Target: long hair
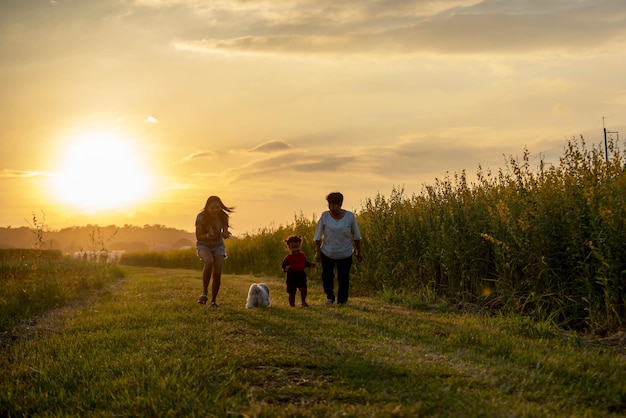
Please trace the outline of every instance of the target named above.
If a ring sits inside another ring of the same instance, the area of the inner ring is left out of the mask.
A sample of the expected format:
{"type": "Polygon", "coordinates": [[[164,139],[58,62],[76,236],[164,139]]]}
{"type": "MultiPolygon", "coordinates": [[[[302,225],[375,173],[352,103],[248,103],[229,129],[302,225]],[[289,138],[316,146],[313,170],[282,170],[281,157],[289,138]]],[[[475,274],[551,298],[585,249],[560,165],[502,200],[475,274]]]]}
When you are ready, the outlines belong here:
{"type": "Polygon", "coordinates": [[[220,209],[219,217],[220,221],[224,227],[229,227],[229,213],[232,213],[234,211],[234,207],[227,207],[218,196],[210,196],[207,200],[202,212],[208,215],[208,208],[211,203],[216,202],[219,204],[221,211],[220,209]]]}

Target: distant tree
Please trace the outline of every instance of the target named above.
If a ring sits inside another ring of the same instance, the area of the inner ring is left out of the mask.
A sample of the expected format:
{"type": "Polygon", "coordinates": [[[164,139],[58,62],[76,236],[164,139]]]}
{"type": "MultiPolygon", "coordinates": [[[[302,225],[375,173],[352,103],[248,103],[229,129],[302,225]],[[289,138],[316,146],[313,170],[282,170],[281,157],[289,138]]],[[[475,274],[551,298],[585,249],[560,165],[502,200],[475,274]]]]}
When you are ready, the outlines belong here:
{"type": "Polygon", "coordinates": [[[63,251],[63,247],[61,243],[55,239],[49,239],[45,244],[45,249],[56,250],[63,251]]]}
{"type": "Polygon", "coordinates": [[[172,247],[173,249],[177,249],[185,247],[190,247],[194,245],[194,241],[193,243],[191,240],[184,238],[182,238],[172,243],[172,247]]]}
{"type": "Polygon", "coordinates": [[[150,247],[144,242],[134,241],[136,242],[129,243],[125,250],[129,252],[136,252],[149,251],[150,247]]]}

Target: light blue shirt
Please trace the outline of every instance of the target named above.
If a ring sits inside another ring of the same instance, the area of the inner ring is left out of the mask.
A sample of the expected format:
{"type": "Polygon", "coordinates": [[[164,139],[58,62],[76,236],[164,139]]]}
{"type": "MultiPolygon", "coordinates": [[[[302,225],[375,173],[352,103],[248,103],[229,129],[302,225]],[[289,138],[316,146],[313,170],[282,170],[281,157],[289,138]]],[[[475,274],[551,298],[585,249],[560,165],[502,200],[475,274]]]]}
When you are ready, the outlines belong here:
{"type": "Polygon", "coordinates": [[[347,210],[341,219],[334,219],[331,215],[329,210],[322,213],[317,225],[314,237],[315,241],[322,240],[321,249],[322,253],[328,257],[334,259],[342,259],[350,257],[353,252],[353,240],[361,240],[360,231],[353,213],[347,210]]]}

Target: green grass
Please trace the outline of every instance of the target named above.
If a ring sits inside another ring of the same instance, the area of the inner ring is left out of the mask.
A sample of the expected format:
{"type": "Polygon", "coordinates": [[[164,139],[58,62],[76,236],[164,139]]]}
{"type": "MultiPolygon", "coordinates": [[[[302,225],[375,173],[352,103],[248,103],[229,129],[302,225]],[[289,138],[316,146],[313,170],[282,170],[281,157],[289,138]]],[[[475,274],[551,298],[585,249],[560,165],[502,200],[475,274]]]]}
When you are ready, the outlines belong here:
{"type": "Polygon", "coordinates": [[[349,417],[480,416],[489,417],[622,416],[626,409],[626,361],[621,351],[562,332],[546,324],[515,317],[493,317],[426,310],[413,310],[368,298],[353,297],[346,307],[324,307],[321,286],[314,278],[310,283],[310,308],[289,308],[282,279],[264,277],[272,292],[272,306],[268,309],[245,310],[247,286],[262,279],[244,275],[224,276],[218,310],[196,304],[201,284],[199,271],[124,267],[125,277],[101,290],[101,295],[87,303],[66,306],[40,318],[21,337],[4,347],[0,362],[0,411],[2,416],[152,416],[349,417]]]}
{"type": "Polygon", "coordinates": [[[20,323],[54,308],[60,307],[77,300],[84,299],[87,293],[105,288],[107,284],[117,280],[123,273],[117,265],[105,263],[90,262],[64,257],[58,251],[24,250],[0,250],[0,333],[6,333],[14,326],[20,323]]]}

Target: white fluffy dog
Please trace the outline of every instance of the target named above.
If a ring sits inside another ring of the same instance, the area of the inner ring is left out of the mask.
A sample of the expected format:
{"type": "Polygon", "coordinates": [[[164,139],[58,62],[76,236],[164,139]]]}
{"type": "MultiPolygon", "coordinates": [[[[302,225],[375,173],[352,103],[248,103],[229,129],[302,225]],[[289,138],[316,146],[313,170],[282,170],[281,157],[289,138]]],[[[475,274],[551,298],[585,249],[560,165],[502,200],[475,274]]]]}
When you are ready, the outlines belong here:
{"type": "Polygon", "coordinates": [[[269,289],[267,285],[263,283],[254,283],[250,286],[247,299],[246,308],[270,307],[270,294],[269,289]]]}

